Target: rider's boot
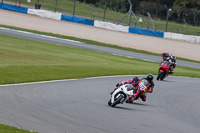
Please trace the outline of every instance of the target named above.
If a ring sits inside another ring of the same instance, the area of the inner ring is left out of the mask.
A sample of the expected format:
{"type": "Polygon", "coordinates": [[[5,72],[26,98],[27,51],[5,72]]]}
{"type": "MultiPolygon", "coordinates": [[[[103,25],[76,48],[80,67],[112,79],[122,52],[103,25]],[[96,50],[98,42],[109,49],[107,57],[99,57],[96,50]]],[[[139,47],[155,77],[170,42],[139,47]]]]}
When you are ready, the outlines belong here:
{"type": "Polygon", "coordinates": [[[130,97],[127,101],[126,99],[126,103],[133,103],[133,97],[130,97]]]}
{"type": "Polygon", "coordinates": [[[146,100],[146,97],[147,96],[143,95],[139,98],[143,99],[141,100],[145,102],[146,100]]]}
{"type": "Polygon", "coordinates": [[[130,97],[129,101],[131,102],[129,103],[133,103],[134,100],[133,97],[130,97]]]}
{"type": "Polygon", "coordinates": [[[169,74],[173,74],[174,72],[174,70],[172,68],[170,72],[169,73],[169,74]]]}

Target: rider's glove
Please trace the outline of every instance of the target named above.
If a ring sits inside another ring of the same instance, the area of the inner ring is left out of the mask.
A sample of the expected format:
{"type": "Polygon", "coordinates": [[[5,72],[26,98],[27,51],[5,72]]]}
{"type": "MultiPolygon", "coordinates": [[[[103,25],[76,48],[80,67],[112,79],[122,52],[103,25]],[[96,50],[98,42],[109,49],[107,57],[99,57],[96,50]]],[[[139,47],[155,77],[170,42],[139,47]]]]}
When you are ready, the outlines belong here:
{"type": "Polygon", "coordinates": [[[120,83],[118,83],[117,82],[116,87],[119,87],[120,83]]]}
{"type": "Polygon", "coordinates": [[[148,90],[148,93],[152,93],[153,91],[154,85],[151,85],[148,90]]]}
{"type": "Polygon", "coordinates": [[[147,92],[150,93],[154,92],[153,91],[153,89],[151,89],[147,92]]]}
{"type": "Polygon", "coordinates": [[[125,85],[123,83],[119,83],[115,85],[117,86],[115,87],[120,87],[121,85],[125,85]]]}

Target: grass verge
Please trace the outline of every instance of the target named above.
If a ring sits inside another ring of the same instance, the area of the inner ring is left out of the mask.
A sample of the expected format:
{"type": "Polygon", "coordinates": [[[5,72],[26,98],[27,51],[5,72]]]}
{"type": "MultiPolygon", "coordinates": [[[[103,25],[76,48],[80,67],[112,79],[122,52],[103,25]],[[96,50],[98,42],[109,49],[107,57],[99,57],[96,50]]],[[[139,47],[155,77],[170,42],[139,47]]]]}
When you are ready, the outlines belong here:
{"type": "MultiPolygon", "coordinates": [[[[27,82],[31,82],[51,80],[78,78],[95,77],[99,76],[120,75],[127,75],[146,74],[151,73],[155,75],[157,74],[159,63],[151,62],[119,56],[94,51],[90,50],[59,45],[36,41],[3,35],[0,35],[0,71],[1,75],[0,80],[0,84],[9,84],[27,82]]],[[[199,69],[188,68],[186,67],[177,66],[176,70],[174,75],[181,76],[196,77],[200,77],[200,73],[199,69]]]]}
{"type": "Polygon", "coordinates": [[[14,127],[6,125],[0,124],[0,133],[37,133],[39,132],[34,132],[22,129],[21,129],[14,127]]]}
{"type": "MultiPolygon", "coordinates": [[[[157,56],[161,56],[161,54],[159,54],[147,51],[134,49],[132,48],[123,47],[115,45],[102,43],[100,42],[84,39],[82,39],[70,36],[66,36],[58,34],[44,32],[33,30],[27,29],[16,27],[4,25],[0,25],[0,27],[8,28],[13,29],[24,31],[40,34],[45,35],[61,38],[73,40],[87,43],[88,44],[103,46],[113,48],[129,51],[131,51],[139,53],[152,55],[157,56]]],[[[189,61],[189,62],[200,63],[200,61],[193,60],[179,57],[177,57],[178,60],[189,61]]]]}

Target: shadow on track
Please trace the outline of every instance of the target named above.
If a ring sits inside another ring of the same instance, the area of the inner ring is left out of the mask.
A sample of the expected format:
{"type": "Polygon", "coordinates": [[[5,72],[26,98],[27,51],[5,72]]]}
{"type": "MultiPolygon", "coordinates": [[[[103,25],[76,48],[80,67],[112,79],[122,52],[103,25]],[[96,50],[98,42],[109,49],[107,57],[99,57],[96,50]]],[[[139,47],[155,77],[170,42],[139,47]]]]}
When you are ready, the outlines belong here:
{"type": "Polygon", "coordinates": [[[136,105],[143,106],[155,107],[155,105],[144,103],[138,103],[132,102],[134,103],[126,103],[128,104],[132,104],[138,106],[136,105]]]}
{"type": "Polygon", "coordinates": [[[172,82],[174,81],[166,80],[161,80],[163,81],[159,80],[156,80],[159,82],[172,82]]]}
{"type": "Polygon", "coordinates": [[[124,107],[118,106],[112,107],[108,105],[107,106],[114,109],[118,109],[131,110],[131,111],[134,110],[135,110],[135,109],[124,107]]]}

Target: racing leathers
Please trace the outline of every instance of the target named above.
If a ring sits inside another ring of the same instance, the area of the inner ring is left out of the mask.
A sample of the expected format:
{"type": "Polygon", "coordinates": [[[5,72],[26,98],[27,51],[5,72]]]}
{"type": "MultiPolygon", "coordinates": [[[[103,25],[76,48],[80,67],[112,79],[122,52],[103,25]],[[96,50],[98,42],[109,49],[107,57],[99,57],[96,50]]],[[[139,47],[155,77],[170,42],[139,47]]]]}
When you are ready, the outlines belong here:
{"type": "MultiPolygon", "coordinates": [[[[140,80],[138,77],[135,77],[131,80],[127,80],[117,84],[116,86],[117,88],[121,86],[121,85],[128,84],[132,84],[133,86],[133,93],[137,93],[136,92],[138,88],[137,89],[138,85],[138,84],[140,80]]],[[[131,98],[126,102],[133,102],[133,97],[129,97],[131,98]]]]}
{"type": "Polygon", "coordinates": [[[139,98],[143,99],[141,100],[145,102],[146,101],[147,93],[152,93],[153,92],[154,84],[153,80],[149,81],[145,78],[143,78],[139,83],[137,89],[138,87],[136,94],[135,92],[133,100],[137,100],[139,98]]]}
{"type": "Polygon", "coordinates": [[[137,82],[136,83],[133,79],[131,80],[127,80],[117,84],[116,87],[120,87],[121,85],[128,84],[132,84],[134,88],[134,91],[136,91],[138,84],[140,80],[139,77],[137,82]]]}

